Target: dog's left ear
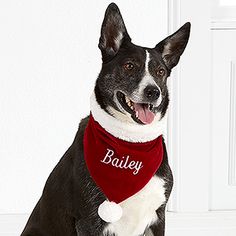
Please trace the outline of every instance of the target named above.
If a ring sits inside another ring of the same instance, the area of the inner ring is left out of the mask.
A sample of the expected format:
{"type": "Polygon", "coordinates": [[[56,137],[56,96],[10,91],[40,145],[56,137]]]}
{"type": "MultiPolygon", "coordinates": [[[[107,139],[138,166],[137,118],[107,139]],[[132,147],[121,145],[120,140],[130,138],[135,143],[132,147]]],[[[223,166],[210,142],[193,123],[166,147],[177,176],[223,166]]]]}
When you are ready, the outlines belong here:
{"type": "Polygon", "coordinates": [[[121,14],[118,7],[115,3],[111,3],[107,8],[105,14],[104,20],[103,21],[101,30],[101,34],[98,46],[102,53],[102,57],[103,61],[106,61],[115,56],[118,51],[123,43],[132,41],[131,40],[129,36],[127,31],[121,14]]]}
{"type": "Polygon", "coordinates": [[[190,33],[191,23],[187,22],[177,31],[173,34],[169,36],[165,39],[156,45],[155,49],[161,54],[164,61],[166,65],[170,70],[175,66],[178,64],[180,57],[184,51],[185,48],[188,42],[189,37],[190,33]]]}

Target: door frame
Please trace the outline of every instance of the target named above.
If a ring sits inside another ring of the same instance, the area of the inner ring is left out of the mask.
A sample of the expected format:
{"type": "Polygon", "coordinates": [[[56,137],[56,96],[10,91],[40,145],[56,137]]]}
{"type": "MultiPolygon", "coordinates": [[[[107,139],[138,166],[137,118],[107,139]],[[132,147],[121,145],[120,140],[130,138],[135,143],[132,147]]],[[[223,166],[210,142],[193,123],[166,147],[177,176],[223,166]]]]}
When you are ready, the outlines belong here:
{"type": "Polygon", "coordinates": [[[211,145],[210,140],[211,132],[210,128],[211,74],[211,34],[210,30],[211,18],[211,6],[210,2],[202,0],[197,1],[181,0],[169,0],[169,31],[173,32],[187,21],[191,21],[191,32],[189,42],[179,64],[170,78],[170,86],[171,102],[169,111],[168,130],[168,148],[175,181],[174,188],[168,210],[175,212],[207,212],[209,209],[209,185],[210,159],[211,145]],[[201,49],[199,51],[199,45],[201,45],[201,49]],[[201,17],[198,16],[201,11],[201,17]],[[201,63],[201,69],[198,68],[201,63]]]}

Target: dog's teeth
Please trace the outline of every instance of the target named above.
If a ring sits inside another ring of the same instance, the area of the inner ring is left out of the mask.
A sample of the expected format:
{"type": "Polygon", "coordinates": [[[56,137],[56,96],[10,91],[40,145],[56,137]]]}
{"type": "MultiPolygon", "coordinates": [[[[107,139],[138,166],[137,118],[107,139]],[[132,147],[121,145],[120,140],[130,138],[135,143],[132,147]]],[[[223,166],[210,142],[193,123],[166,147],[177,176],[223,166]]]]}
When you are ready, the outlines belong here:
{"type": "Polygon", "coordinates": [[[130,100],[126,95],[125,97],[126,103],[129,103],[130,101],[130,100]]]}
{"type": "Polygon", "coordinates": [[[134,109],[133,104],[133,102],[126,96],[125,95],[125,100],[127,105],[133,110],[134,109]]]}
{"type": "Polygon", "coordinates": [[[135,114],[138,119],[138,114],[139,116],[138,112],[137,110],[135,114]]]}

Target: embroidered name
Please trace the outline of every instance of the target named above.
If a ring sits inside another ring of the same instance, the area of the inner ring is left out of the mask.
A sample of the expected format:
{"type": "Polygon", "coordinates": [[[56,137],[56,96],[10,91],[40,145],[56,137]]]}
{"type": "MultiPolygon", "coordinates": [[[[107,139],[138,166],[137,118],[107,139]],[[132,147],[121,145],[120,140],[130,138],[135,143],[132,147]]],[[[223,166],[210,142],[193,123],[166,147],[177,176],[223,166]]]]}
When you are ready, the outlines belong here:
{"type": "Polygon", "coordinates": [[[122,169],[127,169],[134,170],[133,173],[133,175],[139,174],[138,173],[142,167],[143,167],[142,162],[139,161],[129,160],[130,157],[127,155],[122,157],[122,160],[116,157],[114,157],[114,151],[110,149],[107,149],[107,153],[106,154],[101,162],[108,165],[112,165],[114,167],[122,169]]]}

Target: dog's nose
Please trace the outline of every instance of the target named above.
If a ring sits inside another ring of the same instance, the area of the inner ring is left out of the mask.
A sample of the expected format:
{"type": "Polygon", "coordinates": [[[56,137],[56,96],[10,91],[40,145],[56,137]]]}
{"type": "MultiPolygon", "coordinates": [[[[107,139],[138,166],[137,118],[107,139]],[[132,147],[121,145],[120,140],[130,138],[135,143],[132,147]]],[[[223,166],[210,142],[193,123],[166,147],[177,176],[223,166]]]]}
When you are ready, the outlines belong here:
{"type": "Polygon", "coordinates": [[[144,90],[144,96],[150,101],[154,101],[158,99],[160,95],[160,89],[159,91],[158,87],[154,86],[149,86],[151,85],[147,86],[144,90]]]}

